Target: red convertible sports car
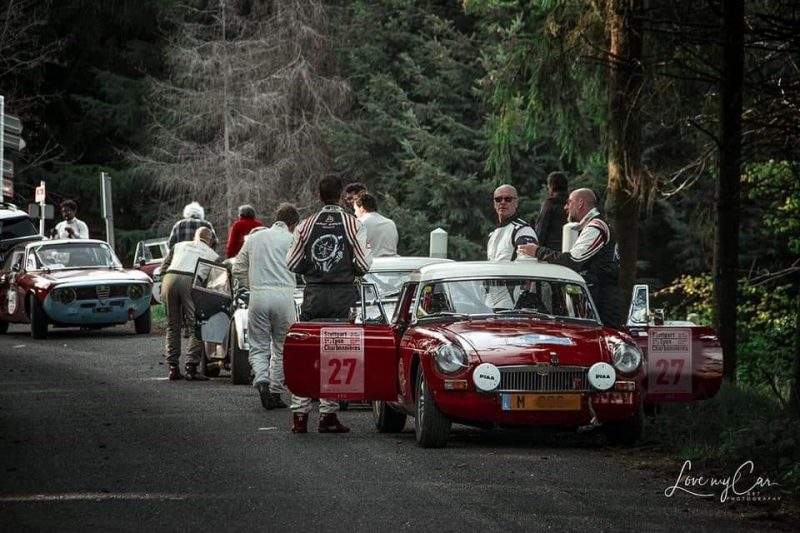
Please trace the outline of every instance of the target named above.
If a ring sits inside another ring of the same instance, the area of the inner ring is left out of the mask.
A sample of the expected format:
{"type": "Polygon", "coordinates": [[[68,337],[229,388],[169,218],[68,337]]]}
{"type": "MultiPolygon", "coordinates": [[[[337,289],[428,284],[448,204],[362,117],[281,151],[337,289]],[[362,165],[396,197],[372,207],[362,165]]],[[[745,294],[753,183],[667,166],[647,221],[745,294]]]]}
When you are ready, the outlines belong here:
{"type": "Polygon", "coordinates": [[[413,416],[417,443],[426,448],[446,445],[453,421],[483,427],[602,428],[612,442],[633,443],[641,436],[646,373],[642,352],[634,339],[624,332],[602,326],[584,280],[572,270],[531,260],[510,263],[469,262],[436,264],[420,268],[403,286],[392,320],[387,321],[374,285],[363,286],[361,318],[354,323],[328,322],[295,323],[287,336],[284,360],[287,386],[297,395],[344,400],[373,400],[376,428],[384,433],[403,430],[407,415],[413,416]]]}
{"type": "Polygon", "coordinates": [[[103,241],[87,239],[39,241],[18,245],[8,253],[0,271],[0,333],[6,333],[9,323],[30,323],[32,338],[46,338],[49,326],[76,326],[96,328],[134,321],[136,333],[148,333],[151,327],[150,300],[152,282],[146,273],[124,269],[109,245],[103,241]]]}

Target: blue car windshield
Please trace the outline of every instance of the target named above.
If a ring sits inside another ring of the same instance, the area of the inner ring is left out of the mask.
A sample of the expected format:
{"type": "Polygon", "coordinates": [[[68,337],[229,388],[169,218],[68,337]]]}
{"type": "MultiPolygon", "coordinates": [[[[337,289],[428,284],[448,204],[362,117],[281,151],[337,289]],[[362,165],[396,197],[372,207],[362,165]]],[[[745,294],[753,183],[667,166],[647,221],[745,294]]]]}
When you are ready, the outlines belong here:
{"type": "Polygon", "coordinates": [[[56,245],[42,244],[31,248],[31,252],[27,266],[28,270],[82,268],[121,268],[121,263],[108,245],[104,243],[85,243],[65,244],[61,243],[56,245]]]}

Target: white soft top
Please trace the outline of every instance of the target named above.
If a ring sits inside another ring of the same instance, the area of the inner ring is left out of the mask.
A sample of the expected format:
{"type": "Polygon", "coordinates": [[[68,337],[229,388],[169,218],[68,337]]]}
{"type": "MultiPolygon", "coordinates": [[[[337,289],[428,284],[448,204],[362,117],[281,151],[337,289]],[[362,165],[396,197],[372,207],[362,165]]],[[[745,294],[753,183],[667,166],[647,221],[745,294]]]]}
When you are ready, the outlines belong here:
{"type": "Polygon", "coordinates": [[[369,272],[413,271],[430,264],[447,263],[453,263],[454,261],[450,259],[441,258],[409,256],[385,256],[374,258],[369,272]]]}
{"type": "Polygon", "coordinates": [[[534,259],[520,259],[516,261],[491,262],[487,261],[457,262],[445,263],[424,266],[410,276],[411,281],[423,282],[437,280],[496,278],[543,278],[570,281],[584,284],[584,279],[576,272],[566,267],[540,262],[534,259]]]}
{"type": "Polygon", "coordinates": [[[46,239],[42,240],[32,241],[28,244],[28,247],[35,246],[49,245],[72,244],[108,244],[106,241],[97,239],[46,239]]]}

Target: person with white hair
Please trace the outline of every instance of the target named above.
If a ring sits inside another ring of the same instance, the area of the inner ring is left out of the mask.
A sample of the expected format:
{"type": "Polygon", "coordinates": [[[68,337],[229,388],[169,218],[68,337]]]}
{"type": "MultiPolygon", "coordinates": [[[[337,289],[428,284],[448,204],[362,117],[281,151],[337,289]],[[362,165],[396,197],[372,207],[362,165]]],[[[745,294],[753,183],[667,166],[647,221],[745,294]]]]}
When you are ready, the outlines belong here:
{"type": "Polygon", "coordinates": [[[204,209],[198,202],[194,201],[185,206],[183,212],[183,218],[175,223],[171,231],[168,243],[168,248],[172,248],[178,242],[192,241],[194,237],[196,230],[201,227],[206,227],[210,229],[213,236],[211,247],[215,248],[217,241],[217,237],[212,224],[204,219],[204,209]]]}
{"type": "Polygon", "coordinates": [[[172,381],[184,378],[193,381],[204,381],[208,379],[198,369],[202,359],[203,344],[201,340],[197,338],[195,328],[191,327],[186,354],[185,376],[181,374],[179,367],[181,344],[180,332],[183,324],[195,324],[195,310],[191,292],[194,273],[200,259],[219,261],[219,256],[211,248],[213,233],[208,227],[199,227],[193,236],[193,240],[180,242],[170,249],[162,264],[162,283],[161,290],[167,318],[167,325],[165,337],[165,355],[169,368],[168,379],[172,381]]]}

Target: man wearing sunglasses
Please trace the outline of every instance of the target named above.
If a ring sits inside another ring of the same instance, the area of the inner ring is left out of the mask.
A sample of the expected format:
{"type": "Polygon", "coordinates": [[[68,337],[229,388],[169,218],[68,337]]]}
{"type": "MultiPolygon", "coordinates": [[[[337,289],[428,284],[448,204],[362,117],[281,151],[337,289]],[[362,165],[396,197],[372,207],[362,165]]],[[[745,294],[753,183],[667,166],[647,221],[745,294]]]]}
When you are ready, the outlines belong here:
{"type": "MultiPolygon", "coordinates": [[[[521,245],[538,242],[536,232],[527,222],[516,215],[519,203],[517,191],[512,185],[505,184],[495,189],[493,197],[493,204],[498,220],[498,226],[490,233],[487,248],[487,260],[492,261],[514,261],[517,257],[517,247],[521,245]]],[[[505,287],[497,287],[491,289],[488,298],[488,302],[491,307],[497,309],[513,308],[513,300],[505,287]]]]}

